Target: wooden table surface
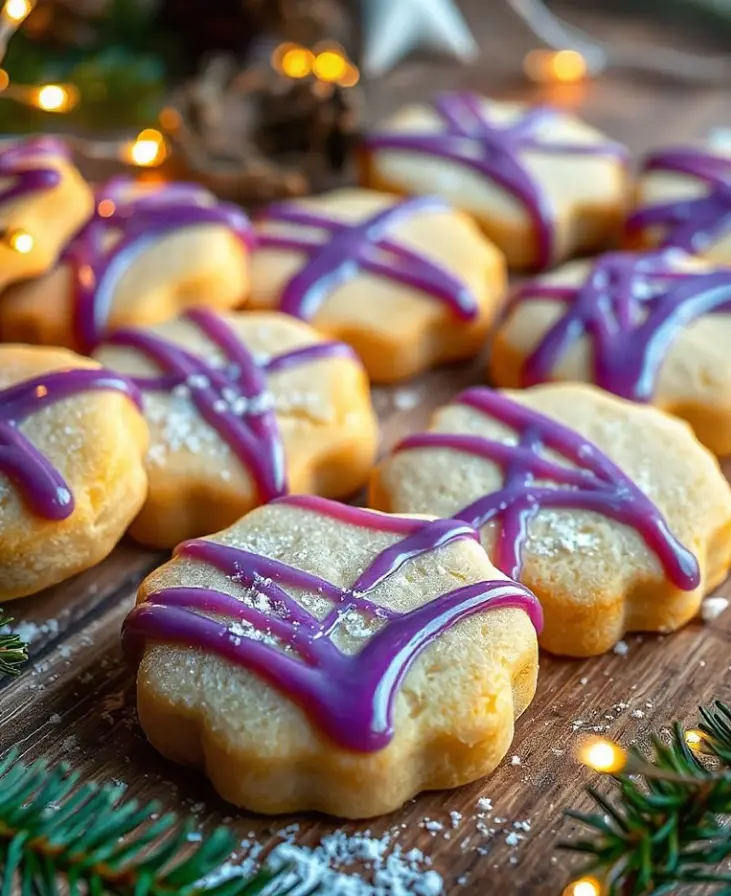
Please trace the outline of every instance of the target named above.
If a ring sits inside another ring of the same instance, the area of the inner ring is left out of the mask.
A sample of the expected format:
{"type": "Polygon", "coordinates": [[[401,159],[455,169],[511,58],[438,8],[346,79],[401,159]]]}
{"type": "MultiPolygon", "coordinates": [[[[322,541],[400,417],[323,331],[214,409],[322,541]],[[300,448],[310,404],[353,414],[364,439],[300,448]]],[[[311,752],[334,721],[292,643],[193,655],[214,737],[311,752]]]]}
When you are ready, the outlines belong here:
{"type": "MultiPolygon", "coordinates": [[[[558,894],[571,875],[571,859],[554,848],[557,841],[572,835],[572,825],[562,819],[562,809],[587,805],[580,791],[591,775],[578,767],[571,755],[583,730],[597,729],[628,744],[681,718],[692,722],[699,702],[731,698],[731,611],[710,624],[694,623],[672,637],[628,636],[629,653],[573,662],[543,655],[537,698],[519,722],[510,755],[490,778],[457,791],[422,795],[393,816],[361,825],[346,825],[348,832],[368,828],[376,834],[405,823],[400,842],[427,852],[445,879],[447,893],[558,894]],[[487,838],[476,830],[476,802],[482,795],[491,798],[495,807],[488,825],[498,831],[487,838]],[[515,820],[531,823],[515,846],[505,840],[515,820]],[[427,817],[445,823],[445,831],[430,832],[418,823],[427,817]],[[451,809],[464,815],[455,831],[449,825],[451,809]]],[[[201,775],[167,764],[146,742],[135,720],[133,676],[120,654],[119,631],[140,580],[161,558],[125,542],[103,564],[44,594],[13,603],[9,608],[18,620],[35,624],[30,661],[20,678],[0,680],[0,751],[17,744],[23,758],[65,759],[90,779],[124,781],[135,796],[160,799],[166,808],[194,810],[205,827],[226,819],[242,837],[254,830],[265,843],[269,830],[281,828],[294,819],[267,820],[236,812],[217,798],[201,775]]],[[[464,4],[482,47],[480,61],[473,69],[428,58],[410,61],[368,89],[369,119],[438,88],[465,87],[504,96],[549,100],[569,106],[638,152],[656,143],[703,135],[711,127],[731,123],[731,96],[724,89],[694,88],[638,76],[610,74],[593,83],[543,89],[528,87],[520,74],[521,55],[535,43],[518,23],[482,0],[464,4]]],[[[430,411],[466,385],[482,382],[482,363],[439,369],[404,387],[375,390],[375,400],[383,426],[383,450],[427,421],[430,411]],[[402,397],[420,399],[416,407],[404,412],[402,397]]],[[[301,842],[312,843],[338,826],[319,817],[298,818],[301,842]]],[[[612,25],[614,38],[641,37],[641,27],[612,25]]],[[[728,582],[719,593],[731,594],[728,582]]]]}

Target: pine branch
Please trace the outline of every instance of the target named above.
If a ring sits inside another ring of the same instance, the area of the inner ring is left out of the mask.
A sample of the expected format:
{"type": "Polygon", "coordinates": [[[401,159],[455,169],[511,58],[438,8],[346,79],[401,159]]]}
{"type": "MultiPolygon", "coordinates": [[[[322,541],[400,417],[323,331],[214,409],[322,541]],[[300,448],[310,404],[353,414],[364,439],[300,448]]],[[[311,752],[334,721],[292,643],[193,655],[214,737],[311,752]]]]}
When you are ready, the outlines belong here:
{"type": "Polygon", "coordinates": [[[180,822],[172,812],[157,816],[159,807],[154,802],[144,805],[122,797],[123,787],[88,783],[78,786],[79,775],[62,766],[50,769],[42,760],[27,766],[18,761],[16,750],[0,761],[0,896],[58,896],[60,880],[65,882],[69,896],[115,894],[124,896],[288,896],[301,882],[293,881],[289,867],[276,872],[264,870],[250,878],[235,877],[207,885],[206,880],[229,858],[237,843],[225,828],[218,828],[193,847],[188,839],[194,827],[191,821],[180,822]]]}
{"type": "Polygon", "coordinates": [[[20,667],[27,659],[27,646],[18,635],[12,632],[2,632],[3,628],[11,623],[12,619],[0,612],[0,675],[8,674],[13,675],[18,673],[20,667]]]}
{"type": "Polygon", "coordinates": [[[731,708],[719,701],[712,707],[701,708],[700,751],[689,748],[684,730],[676,723],[669,745],[655,737],[650,758],[637,750],[630,752],[624,772],[613,777],[618,791],[611,800],[591,787],[586,789],[601,811],[594,814],[566,812],[590,831],[588,838],[559,845],[589,856],[582,872],[592,874],[600,881],[607,896],[647,896],[674,892],[683,884],[710,884],[714,893],[731,895],[731,872],[718,866],[731,855],[731,708]],[[699,752],[713,758],[710,764],[699,759],[699,752]]]}

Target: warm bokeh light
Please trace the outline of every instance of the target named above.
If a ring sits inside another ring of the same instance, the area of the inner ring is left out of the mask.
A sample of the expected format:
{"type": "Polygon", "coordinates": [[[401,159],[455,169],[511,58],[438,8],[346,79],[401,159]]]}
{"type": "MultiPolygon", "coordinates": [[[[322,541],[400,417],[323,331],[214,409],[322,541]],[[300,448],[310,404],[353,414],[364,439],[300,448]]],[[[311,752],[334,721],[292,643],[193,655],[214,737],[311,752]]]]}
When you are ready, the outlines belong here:
{"type": "Polygon", "coordinates": [[[275,66],[280,72],[293,79],[300,79],[306,77],[311,74],[314,60],[314,54],[307,48],[295,45],[287,45],[287,47],[277,58],[276,53],[273,56],[275,66]]]}
{"type": "Polygon", "coordinates": [[[584,877],[573,882],[566,887],[563,892],[563,896],[600,896],[601,892],[601,885],[594,877],[584,877]]]}
{"type": "Polygon", "coordinates": [[[704,737],[703,733],[695,729],[692,729],[685,732],[684,737],[686,743],[691,750],[696,751],[700,751],[703,746],[704,737]]]}
{"type": "Polygon", "coordinates": [[[38,89],[33,101],[36,106],[44,111],[60,113],[68,110],[74,106],[78,98],[77,92],[73,89],[63,85],[57,84],[49,84],[43,86],[38,89]]]}
{"type": "Polygon", "coordinates": [[[333,50],[328,50],[319,53],[315,58],[312,69],[316,77],[323,81],[335,83],[340,83],[342,78],[346,75],[350,66],[346,58],[338,52],[333,50]]]}
{"type": "Polygon", "coordinates": [[[588,75],[588,68],[585,58],[578,52],[574,50],[562,50],[556,51],[537,49],[529,52],[524,59],[524,71],[529,78],[538,83],[572,83],[583,80],[588,75]]]}
{"type": "Polygon", "coordinates": [[[33,8],[33,3],[29,0],[7,0],[3,9],[3,15],[12,23],[18,25],[26,18],[33,8]]]}
{"type": "Polygon", "coordinates": [[[12,249],[21,254],[27,254],[32,251],[34,244],[34,239],[28,232],[21,230],[14,230],[8,237],[8,242],[12,249]]]}
{"type": "Polygon", "coordinates": [[[123,158],[135,165],[142,167],[153,167],[162,163],[168,154],[168,145],[163,135],[155,129],[146,129],[139,133],[134,142],[126,148],[123,154],[123,158]]]}
{"type": "Polygon", "coordinates": [[[112,216],[116,209],[116,203],[112,200],[107,198],[99,201],[97,208],[98,215],[104,218],[108,218],[112,216]]]}
{"type": "Polygon", "coordinates": [[[174,132],[178,130],[182,122],[181,116],[177,109],[170,107],[164,107],[159,114],[159,120],[162,127],[169,132],[174,132]]]}
{"type": "Polygon", "coordinates": [[[358,68],[352,64],[348,64],[346,71],[341,77],[337,83],[342,87],[353,87],[360,81],[360,74],[358,68]]]}
{"type": "Polygon", "coordinates": [[[626,765],[627,755],[623,749],[610,741],[600,738],[592,738],[585,741],[578,750],[578,758],[583,764],[598,772],[607,773],[617,773],[626,765]]]}
{"type": "Polygon", "coordinates": [[[0,69],[0,92],[6,89],[9,83],[9,75],[4,69],[0,69]]]}

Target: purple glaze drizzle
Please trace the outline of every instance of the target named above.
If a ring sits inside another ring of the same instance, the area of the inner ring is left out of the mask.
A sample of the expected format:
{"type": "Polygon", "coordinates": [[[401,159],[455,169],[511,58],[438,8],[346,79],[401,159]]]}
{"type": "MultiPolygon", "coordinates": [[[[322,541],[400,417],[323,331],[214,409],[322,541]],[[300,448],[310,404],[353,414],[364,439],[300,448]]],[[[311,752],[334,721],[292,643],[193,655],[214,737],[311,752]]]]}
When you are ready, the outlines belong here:
{"type": "Polygon", "coordinates": [[[117,330],[106,339],[107,344],[129,347],[141,352],[161,368],[161,375],[152,377],[130,377],[142,391],[171,391],[182,388],[189,394],[202,418],[219,434],[250,473],[256,485],[262,504],[287,492],[284,451],[265,375],[290,369],[322,359],[345,356],[359,363],[350,346],[335,342],[319,342],[258,362],[223,318],[209,310],[200,308],[189,311],[182,316],[199,328],[222,352],[226,361],[223,367],[214,366],[204,358],[152,333],[137,329],[117,330]]]}
{"type": "Polygon", "coordinates": [[[154,242],[173,232],[196,225],[213,224],[226,225],[239,240],[244,250],[251,249],[253,239],[248,219],[241,209],[231,204],[218,202],[211,204],[211,195],[198,185],[182,183],[166,184],[149,193],[130,197],[130,192],[135,183],[131,178],[118,177],[111,180],[98,191],[94,216],[74,238],[64,252],[63,259],[74,271],[74,328],[79,347],[88,352],[97,346],[103,336],[115,289],[121,277],[138,256],[154,242]],[[122,236],[110,249],[104,242],[114,233],[122,236]]]}
{"type": "Polygon", "coordinates": [[[366,149],[403,151],[440,157],[470,168],[502,188],[524,206],[532,222],[536,234],[539,268],[550,265],[555,254],[554,213],[547,195],[541,184],[530,172],[521,157],[523,150],[538,150],[542,153],[602,156],[626,158],[626,149],[619,144],[611,142],[593,144],[547,142],[537,133],[544,124],[564,115],[560,110],[545,105],[530,108],[512,124],[500,126],[490,120],[480,96],[467,92],[446,92],[436,96],[432,107],[443,121],[444,129],[439,132],[380,132],[366,137],[364,143],[366,149]]]}
{"type": "Polygon", "coordinates": [[[0,471],[17,486],[31,511],[44,518],[55,521],[66,519],[72,514],[75,506],[73,496],[66,482],[50,462],[21,432],[20,426],[27,418],[60,401],[85,392],[103,390],[119,392],[127,396],[139,407],[140,397],[135,386],[128,379],[104,369],[72,369],[52,372],[14,384],[0,391],[0,471]]]}
{"type": "Polygon", "coordinates": [[[261,231],[257,235],[257,246],[304,253],[308,260],[284,287],[279,303],[280,310],[303,319],[312,319],[328,296],[339,286],[363,270],[416,289],[443,303],[461,320],[474,320],[480,311],[476,299],[464,283],[435,261],[388,236],[388,231],[409,218],[424,213],[449,209],[444,202],[430,196],[401,201],[356,224],[348,224],[318,212],[305,209],[294,203],[273,204],[265,212],[260,220],[317,229],[327,237],[324,242],[304,236],[261,231]]]}
{"type": "Polygon", "coordinates": [[[695,198],[674,200],[643,205],[628,218],[626,228],[628,235],[635,235],[648,228],[661,227],[664,231],[661,247],[677,247],[691,253],[705,252],[715,242],[731,230],[731,159],[717,156],[711,150],[694,147],[677,147],[659,151],[648,156],[643,166],[643,172],[657,171],[685,175],[696,179],[709,187],[707,195],[695,198]]]}
{"type": "Polygon", "coordinates": [[[504,580],[482,582],[461,587],[406,613],[378,605],[368,597],[381,584],[411,560],[462,538],[477,539],[477,532],[463,523],[447,520],[424,521],[382,515],[310,496],[280,498],[277,502],[299,508],[351,525],[399,535],[399,541],[377,554],[351,586],[343,589],[324,579],[276,560],[206,540],[185,541],[178,549],[178,556],[193,557],[216,568],[246,588],[253,587],[272,604],[269,613],[221,592],[207,588],[171,587],[152,593],[127,616],[122,636],[127,650],[138,658],[147,639],[177,643],[209,651],[249,669],[299,704],[317,726],[339,746],[356,752],[373,752],[385,748],[393,737],[393,710],[396,694],[408,671],[421,652],[441,634],[469,616],[501,607],[522,608],[539,631],[543,617],[537,599],[523,586],[504,580]],[[382,623],[359,653],[346,656],[333,641],[332,634],[347,613],[357,613],[382,623]],[[287,587],[313,592],[333,603],[332,610],[320,620],[287,593],[287,587]],[[230,631],[231,622],[251,628],[253,637],[230,631]],[[264,633],[266,641],[255,639],[264,633]]]}
{"type": "Polygon", "coordinates": [[[69,155],[68,149],[61,141],[48,137],[41,136],[23,140],[0,149],[0,178],[12,180],[10,184],[0,192],[0,202],[4,203],[18,199],[31,193],[54,188],[61,184],[61,173],[54,167],[43,167],[43,161],[61,158],[68,159],[69,155]]]}
{"type": "Polygon", "coordinates": [[[633,528],[657,556],[671,582],[682,590],[691,591],[700,585],[700,571],[695,557],[675,538],[657,507],[597,446],[562,424],[484,387],[465,390],[455,401],[515,430],[520,440],[514,446],[483,436],[429,432],[406,437],[394,451],[442,448],[455,450],[483,458],[497,465],[505,475],[503,485],[496,491],[481,497],[455,514],[453,518],[464,521],[478,529],[493,521],[500,525],[493,552],[494,564],[510,577],[518,579],[522,569],[522,553],[531,519],[543,508],[569,508],[597,513],[633,528]],[[569,468],[542,453],[553,451],[576,466],[569,468]],[[536,484],[536,480],[550,480],[551,485],[536,484]]]}
{"type": "Polygon", "coordinates": [[[592,343],[593,381],[606,390],[635,401],[651,401],[661,365],[673,341],[684,327],[706,314],[731,311],[731,272],[720,269],[707,273],[682,272],[673,267],[673,251],[640,255],[633,253],[606,253],[593,264],[584,283],[576,287],[527,282],[517,289],[512,299],[512,308],[526,302],[554,301],[565,304],[565,313],[545,334],[524,363],[521,373],[521,385],[525,387],[550,380],[562,358],[580,340],[588,335],[592,343]]]}

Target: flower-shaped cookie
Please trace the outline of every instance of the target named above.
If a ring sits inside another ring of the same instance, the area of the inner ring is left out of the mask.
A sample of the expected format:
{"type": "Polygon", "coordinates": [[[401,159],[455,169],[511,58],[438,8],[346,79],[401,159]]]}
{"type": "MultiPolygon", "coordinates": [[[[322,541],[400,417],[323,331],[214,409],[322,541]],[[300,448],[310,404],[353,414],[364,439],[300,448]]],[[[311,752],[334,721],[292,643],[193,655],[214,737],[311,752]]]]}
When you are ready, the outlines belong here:
{"type": "Polygon", "coordinates": [[[42,274],[57,261],[59,254],[70,238],[92,213],[94,205],[91,189],[74,166],[67,148],[61,141],[48,137],[33,137],[25,140],[0,141],[0,290],[16,281],[42,274]]]}
{"type": "Polygon", "coordinates": [[[184,539],[208,534],[228,525],[259,504],[291,491],[343,498],[351,495],[366,482],[377,450],[378,426],[371,405],[367,376],[353,350],[341,343],[327,341],[309,326],[284,314],[259,312],[223,314],[196,308],[179,318],[151,328],[115,331],[95,355],[103,364],[130,377],[142,391],[145,416],[150,428],[150,446],[147,458],[150,486],[146,505],[130,530],[132,535],[145,544],[169,548],[184,539]]]}
{"type": "Polygon", "coordinates": [[[220,202],[200,186],[180,183],[149,185],[118,177],[98,190],[95,215],[68,245],[58,266],[44,277],[18,285],[4,297],[0,310],[0,335],[6,340],[66,346],[89,354],[106,333],[120,327],[153,324],[170,318],[194,304],[223,309],[234,307],[245,299],[249,285],[249,222],[238,207],[220,202]]]}
{"type": "Polygon", "coordinates": [[[731,271],[694,258],[676,249],[645,254],[609,253],[593,259],[572,262],[543,277],[522,283],[515,291],[509,309],[494,337],[489,367],[490,380],[497,386],[522,387],[552,380],[590,381],[606,390],[632,400],[649,402],[690,422],[700,440],[717,454],[729,454],[731,445],[731,271]]]}
{"type": "Polygon", "coordinates": [[[636,190],[635,208],[626,225],[626,241],[630,248],[676,247],[719,264],[731,265],[731,149],[727,146],[688,146],[671,147],[650,153],[643,162],[636,190]]]}
{"type": "Polygon", "coordinates": [[[493,771],[511,744],[514,720],[534,697],[537,671],[536,627],[540,627],[540,607],[531,593],[492,567],[473,530],[460,522],[384,515],[312,497],[281,498],[248,514],[233,526],[211,538],[183,543],[171,561],[145,579],[124,630],[125,647],[140,661],[137,683],[139,721],[152,744],[169,759],[204,769],[221,796],[257,812],[278,813],[312,809],[354,819],[388,813],[421,790],[454,787],[493,771]]]}
{"type": "Polygon", "coordinates": [[[405,194],[437,194],[473,216],[504,254],[510,267],[545,267],[577,252],[603,248],[619,239],[627,186],[626,149],[566,112],[550,106],[529,107],[522,104],[498,102],[465,91],[438,94],[431,105],[408,106],[378,126],[364,141],[362,175],[364,185],[405,194]]]}
{"type": "Polygon", "coordinates": [[[358,352],[374,382],[390,382],[414,375],[439,362],[463,359],[475,354],[505,295],[504,259],[464,214],[448,208],[441,200],[426,197],[400,201],[395,196],[356,189],[342,189],[329,194],[270,206],[257,225],[257,248],[252,261],[252,307],[281,310],[307,320],[328,337],[348,342],[358,352]]]}
{"type": "Polygon", "coordinates": [[[138,406],[139,394],[130,381],[64,349],[7,345],[0,347],[0,601],[31,594],[93,566],[109,554],[143,504],[148,486],[143,461],[147,443],[147,429],[138,406]]]}
{"type": "Polygon", "coordinates": [[[540,645],[557,654],[587,657],[607,651],[629,631],[674,631],[696,614],[704,594],[724,580],[731,563],[731,491],[713,456],[697,442],[687,425],[654,408],[627,402],[587,385],[557,384],[504,394],[481,388],[468,390],[436,413],[430,431],[406,438],[373,474],[370,499],[374,507],[395,512],[429,513],[462,520],[479,528],[483,543],[497,568],[531,588],[541,600],[546,617],[540,645]]]}

